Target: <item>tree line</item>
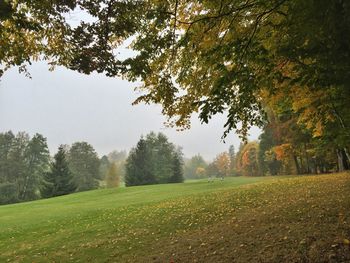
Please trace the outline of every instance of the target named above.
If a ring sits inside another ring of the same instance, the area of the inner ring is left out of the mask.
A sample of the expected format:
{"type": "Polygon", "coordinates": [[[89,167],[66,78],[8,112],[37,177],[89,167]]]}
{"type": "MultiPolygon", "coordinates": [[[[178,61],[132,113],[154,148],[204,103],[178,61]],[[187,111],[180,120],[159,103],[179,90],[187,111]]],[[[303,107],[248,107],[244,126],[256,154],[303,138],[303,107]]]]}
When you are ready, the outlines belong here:
{"type": "Polygon", "coordinates": [[[98,188],[101,177],[98,172],[100,161],[94,148],[89,144],[85,142],[75,142],[71,146],[61,145],[53,158],[50,157],[49,151],[46,138],[40,134],[36,134],[31,138],[26,132],[20,132],[16,135],[9,131],[4,133],[0,133],[0,204],[26,201],[38,199],[44,197],[49,197],[98,188]]]}
{"type": "Polygon", "coordinates": [[[184,175],[186,179],[196,179],[205,178],[211,176],[221,177],[232,176],[260,176],[316,174],[336,172],[341,172],[350,168],[345,151],[339,151],[336,145],[332,144],[322,143],[319,138],[315,138],[308,134],[304,131],[304,135],[300,129],[298,140],[295,136],[296,130],[287,125],[275,123],[275,127],[269,123],[263,130],[258,141],[241,142],[237,153],[231,144],[228,151],[218,154],[211,163],[206,162],[200,154],[198,154],[189,159],[185,160],[184,167],[184,175]],[[293,133],[287,137],[286,133],[293,133]],[[303,136],[303,140],[299,138],[303,136]]]}
{"type": "Polygon", "coordinates": [[[46,198],[105,187],[118,187],[123,180],[127,186],[162,183],[174,183],[183,181],[182,154],[181,149],[168,141],[167,137],[162,134],[149,133],[145,138],[141,138],[136,147],[131,150],[128,157],[126,151],[114,151],[99,158],[93,146],[86,142],[77,142],[70,145],[60,145],[56,154],[52,157],[50,156],[46,138],[39,134],[30,137],[26,132],[20,132],[16,135],[9,131],[0,134],[0,204],[6,204],[46,198]]]}

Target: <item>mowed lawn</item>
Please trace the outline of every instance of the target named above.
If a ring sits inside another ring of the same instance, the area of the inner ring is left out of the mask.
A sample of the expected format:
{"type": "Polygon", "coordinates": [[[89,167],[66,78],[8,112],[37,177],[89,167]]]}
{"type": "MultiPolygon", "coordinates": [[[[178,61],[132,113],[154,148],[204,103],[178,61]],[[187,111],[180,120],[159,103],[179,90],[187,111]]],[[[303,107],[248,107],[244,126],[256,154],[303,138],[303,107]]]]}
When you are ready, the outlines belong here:
{"type": "Polygon", "coordinates": [[[193,181],[181,184],[145,186],[91,191],[55,198],[13,205],[0,206],[0,262],[245,262],[350,262],[350,173],[326,175],[276,178],[269,177],[251,178],[246,177],[226,178],[223,182],[218,180],[212,183],[201,181],[193,181]]]}

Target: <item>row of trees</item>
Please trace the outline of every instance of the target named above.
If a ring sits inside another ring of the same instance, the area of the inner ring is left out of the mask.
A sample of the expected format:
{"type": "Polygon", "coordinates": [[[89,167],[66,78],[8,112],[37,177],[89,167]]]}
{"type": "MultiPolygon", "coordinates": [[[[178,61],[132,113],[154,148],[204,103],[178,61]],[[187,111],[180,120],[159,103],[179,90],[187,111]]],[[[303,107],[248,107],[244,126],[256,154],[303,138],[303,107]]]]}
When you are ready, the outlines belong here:
{"type": "Polygon", "coordinates": [[[103,185],[110,187],[118,186],[122,172],[118,165],[125,157],[126,153],[122,151],[119,157],[115,156],[117,152],[111,153],[109,157],[103,157],[100,159],[92,146],[85,142],[76,142],[70,146],[64,145],[59,146],[58,151],[52,159],[49,153],[46,138],[39,134],[35,134],[31,139],[28,134],[21,132],[15,135],[10,131],[4,133],[0,133],[0,204],[4,204],[38,199],[44,197],[49,197],[62,195],[70,193],[95,189],[103,185]]]}
{"type": "Polygon", "coordinates": [[[331,137],[329,142],[313,136],[305,129],[301,129],[297,124],[288,119],[283,122],[280,120],[273,123],[268,123],[263,130],[259,141],[254,141],[241,144],[236,154],[233,146],[230,146],[229,151],[218,154],[212,162],[208,164],[199,154],[194,156],[190,159],[186,160],[184,170],[185,179],[197,179],[209,176],[225,177],[226,176],[252,176],[275,175],[308,174],[312,174],[342,171],[350,168],[350,164],[346,156],[346,149],[339,149],[331,137]]]}
{"type": "Polygon", "coordinates": [[[210,176],[222,177],[233,176],[237,176],[236,165],[235,167],[236,161],[236,156],[233,144],[229,148],[228,152],[223,152],[219,154],[215,157],[213,161],[208,164],[203,158],[200,154],[198,154],[187,160],[184,165],[184,175],[186,179],[197,179],[204,178],[210,176]]]}
{"type": "Polygon", "coordinates": [[[167,137],[163,134],[150,133],[145,138],[141,138],[136,147],[131,150],[128,156],[125,151],[114,151],[100,159],[92,146],[85,142],[77,142],[70,145],[60,145],[57,152],[52,159],[49,153],[46,139],[38,133],[31,138],[28,134],[21,132],[15,135],[10,131],[5,133],[0,133],[0,204],[5,204],[63,195],[71,193],[95,189],[102,187],[117,187],[123,179],[127,186],[163,183],[174,183],[183,182],[183,163],[181,149],[168,141],[167,137]]]}

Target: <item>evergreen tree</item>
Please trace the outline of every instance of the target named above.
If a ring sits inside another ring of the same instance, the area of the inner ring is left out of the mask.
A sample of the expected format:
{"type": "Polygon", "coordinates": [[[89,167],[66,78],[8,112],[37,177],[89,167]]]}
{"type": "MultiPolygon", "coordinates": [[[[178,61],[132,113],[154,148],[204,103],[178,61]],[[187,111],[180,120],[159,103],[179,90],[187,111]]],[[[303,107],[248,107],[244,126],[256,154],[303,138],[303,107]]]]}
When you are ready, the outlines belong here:
{"type": "Polygon", "coordinates": [[[63,195],[71,193],[75,191],[76,187],[72,181],[73,177],[69,169],[67,160],[66,159],[66,153],[62,145],[58,148],[58,152],[54,155],[54,160],[51,164],[51,171],[45,175],[45,186],[41,194],[45,197],[50,197],[63,195]]]}
{"type": "Polygon", "coordinates": [[[174,144],[170,143],[165,135],[161,133],[157,135],[153,132],[146,136],[146,141],[151,149],[152,155],[152,169],[155,177],[158,183],[168,183],[173,171],[173,157],[175,152],[175,148],[174,144]]]}
{"type": "Polygon", "coordinates": [[[151,149],[147,145],[147,143],[142,137],[137,144],[136,148],[132,149],[126,162],[126,171],[125,182],[126,186],[143,185],[152,184],[156,183],[155,175],[152,170],[152,162],[151,149]]]}
{"type": "Polygon", "coordinates": [[[160,133],[158,135],[152,132],[147,135],[145,139],[141,138],[136,147],[137,148],[132,149],[126,162],[126,173],[125,180],[126,186],[151,184],[175,182],[183,182],[182,159],[182,155],[181,150],[176,148],[173,144],[169,142],[166,136],[160,133]]]}
{"type": "Polygon", "coordinates": [[[183,164],[183,160],[181,154],[181,152],[175,152],[174,157],[173,155],[172,170],[172,175],[169,179],[169,183],[182,183],[184,180],[183,164]]]}

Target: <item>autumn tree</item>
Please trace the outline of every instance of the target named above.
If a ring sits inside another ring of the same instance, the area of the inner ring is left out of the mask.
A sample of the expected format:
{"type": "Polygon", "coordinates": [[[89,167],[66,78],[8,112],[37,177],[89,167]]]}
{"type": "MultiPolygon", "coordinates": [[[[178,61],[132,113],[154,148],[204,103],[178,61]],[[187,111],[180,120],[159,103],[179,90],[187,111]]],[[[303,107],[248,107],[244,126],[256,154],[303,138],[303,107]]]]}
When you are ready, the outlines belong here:
{"type": "Polygon", "coordinates": [[[70,27],[66,20],[66,14],[77,6],[77,1],[70,0],[60,1],[26,1],[21,0],[17,1],[0,1],[0,19],[1,23],[0,30],[1,47],[0,58],[0,77],[9,67],[18,66],[20,71],[27,73],[26,65],[31,64],[31,62],[41,59],[45,60],[52,66],[59,64],[64,61],[68,54],[67,49],[67,38],[70,27]]]}
{"type": "Polygon", "coordinates": [[[239,153],[239,157],[236,161],[236,165],[238,172],[245,176],[257,176],[261,175],[261,171],[259,165],[258,158],[259,146],[257,142],[250,142],[245,145],[244,146],[239,153]]]}
{"type": "Polygon", "coordinates": [[[190,160],[186,160],[184,168],[184,174],[185,178],[190,179],[196,179],[203,178],[207,175],[205,175],[205,170],[208,164],[206,162],[200,154],[198,154],[188,159],[190,160]]]}
{"type": "Polygon", "coordinates": [[[106,176],[106,186],[109,188],[118,187],[120,183],[120,177],[119,170],[116,163],[113,163],[111,164],[106,176]]]}
{"type": "Polygon", "coordinates": [[[230,155],[226,152],[224,152],[217,155],[213,162],[217,169],[218,173],[217,175],[223,178],[228,176],[231,174],[230,155]]]}
{"type": "Polygon", "coordinates": [[[114,150],[108,154],[108,161],[111,163],[116,163],[119,175],[120,175],[120,180],[123,181],[124,181],[125,176],[126,172],[125,167],[126,160],[128,156],[127,152],[125,150],[117,151],[119,150],[114,150]]]}

